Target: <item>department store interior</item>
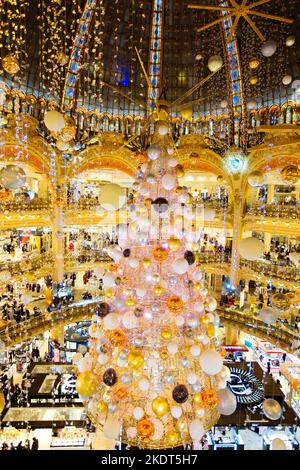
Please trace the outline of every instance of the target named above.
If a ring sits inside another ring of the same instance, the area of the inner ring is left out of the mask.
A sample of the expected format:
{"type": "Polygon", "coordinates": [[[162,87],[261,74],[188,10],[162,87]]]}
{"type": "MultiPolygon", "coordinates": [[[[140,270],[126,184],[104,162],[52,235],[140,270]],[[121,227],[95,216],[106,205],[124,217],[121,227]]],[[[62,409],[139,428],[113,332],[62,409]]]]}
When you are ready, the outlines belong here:
{"type": "Polygon", "coordinates": [[[144,450],[151,449],[259,451],[299,451],[300,440],[300,6],[297,0],[115,0],[2,0],[0,6],[0,450],[144,450]]]}

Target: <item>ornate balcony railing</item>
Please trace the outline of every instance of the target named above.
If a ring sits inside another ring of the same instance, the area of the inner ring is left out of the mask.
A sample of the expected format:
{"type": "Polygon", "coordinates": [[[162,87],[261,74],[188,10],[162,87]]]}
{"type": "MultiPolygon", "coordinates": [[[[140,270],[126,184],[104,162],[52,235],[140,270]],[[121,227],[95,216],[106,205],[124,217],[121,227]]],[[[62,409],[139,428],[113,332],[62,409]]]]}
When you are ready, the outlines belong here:
{"type": "Polygon", "coordinates": [[[288,266],[285,264],[283,265],[269,261],[265,260],[266,261],[248,261],[241,259],[241,266],[247,268],[256,273],[269,277],[273,277],[284,280],[296,282],[300,282],[300,270],[295,267],[288,266]]]}
{"type": "Polygon", "coordinates": [[[254,206],[246,206],[246,212],[247,216],[268,217],[273,218],[295,220],[299,220],[300,216],[300,205],[280,204],[269,204],[265,205],[261,204],[258,204],[254,206]]]}
{"type": "Polygon", "coordinates": [[[16,201],[12,201],[6,202],[0,201],[0,211],[3,212],[34,211],[49,210],[51,206],[51,200],[49,199],[36,198],[28,202],[16,201]]]}
{"type": "Polygon", "coordinates": [[[37,270],[43,267],[50,266],[53,262],[53,255],[50,253],[44,253],[46,254],[29,257],[19,261],[8,260],[0,263],[0,270],[9,270],[10,274],[15,276],[24,273],[37,270]]]}
{"type": "MultiPolygon", "coordinates": [[[[85,319],[91,318],[94,313],[95,301],[85,305],[71,306],[66,306],[59,310],[51,312],[46,311],[37,317],[33,317],[18,324],[14,323],[0,328],[0,340],[4,342],[5,346],[9,347],[15,344],[20,343],[40,334],[60,324],[64,325],[85,319]]],[[[293,331],[291,327],[288,327],[280,323],[270,326],[266,325],[262,320],[252,315],[248,312],[244,312],[234,309],[219,308],[218,313],[220,317],[221,324],[229,323],[237,328],[268,340],[272,343],[290,352],[295,352],[297,345],[300,341],[300,333],[293,331]]]]}
{"type": "Polygon", "coordinates": [[[197,252],[197,258],[199,263],[204,264],[219,264],[230,263],[231,255],[230,253],[223,252],[215,253],[211,252],[207,252],[201,253],[203,252],[197,252]]]}
{"type": "Polygon", "coordinates": [[[291,352],[295,352],[297,347],[296,344],[300,339],[300,333],[292,329],[292,327],[279,323],[269,326],[263,322],[260,318],[253,315],[249,312],[243,312],[236,309],[225,308],[217,310],[219,315],[220,315],[221,323],[232,323],[237,329],[241,329],[247,331],[255,336],[261,337],[286,350],[291,352]]]}

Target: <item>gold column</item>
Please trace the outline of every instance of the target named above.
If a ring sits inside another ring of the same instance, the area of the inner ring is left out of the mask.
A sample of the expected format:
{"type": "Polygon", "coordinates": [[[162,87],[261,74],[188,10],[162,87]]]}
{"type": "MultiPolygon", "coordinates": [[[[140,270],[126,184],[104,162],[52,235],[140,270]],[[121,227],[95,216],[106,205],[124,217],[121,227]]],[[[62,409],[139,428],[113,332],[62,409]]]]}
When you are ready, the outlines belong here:
{"type": "Polygon", "coordinates": [[[64,326],[62,325],[60,326],[53,327],[50,331],[50,337],[53,341],[57,342],[60,346],[64,346],[64,326]]]}
{"type": "Polygon", "coordinates": [[[226,325],[225,328],[225,344],[228,345],[235,345],[239,344],[239,330],[231,326],[226,325]]]}
{"type": "Polygon", "coordinates": [[[265,252],[270,252],[271,246],[271,233],[264,233],[264,248],[265,252]]]}
{"type": "Polygon", "coordinates": [[[240,279],[240,265],[239,267],[240,260],[240,256],[239,251],[240,241],[242,237],[242,227],[243,213],[244,197],[244,193],[240,187],[236,187],[234,191],[233,206],[233,226],[232,249],[231,265],[230,274],[230,281],[232,286],[237,287],[240,279]]]}
{"type": "Polygon", "coordinates": [[[268,184],[267,200],[267,204],[272,204],[273,202],[275,192],[275,188],[274,184],[270,184],[269,186],[268,184]]]}
{"type": "Polygon", "coordinates": [[[53,208],[52,231],[52,248],[54,259],[53,281],[57,283],[63,281],[64,275],[64,244],[63,221],[63,198],[60,190],[56,190],[53,196],[53,208]]]}

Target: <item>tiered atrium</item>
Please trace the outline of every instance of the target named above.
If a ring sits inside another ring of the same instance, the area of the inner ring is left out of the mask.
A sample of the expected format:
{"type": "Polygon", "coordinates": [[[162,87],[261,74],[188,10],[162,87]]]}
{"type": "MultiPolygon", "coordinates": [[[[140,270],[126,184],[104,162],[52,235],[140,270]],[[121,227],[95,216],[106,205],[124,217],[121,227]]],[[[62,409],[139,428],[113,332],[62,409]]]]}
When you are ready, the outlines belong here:
{"type": "Polygon", "coordinates": [[[299,451],[300,434],[300,3],[294,0],[0,0],[0,450],[104,450],[133,452],[138,449],[299,451]]]}

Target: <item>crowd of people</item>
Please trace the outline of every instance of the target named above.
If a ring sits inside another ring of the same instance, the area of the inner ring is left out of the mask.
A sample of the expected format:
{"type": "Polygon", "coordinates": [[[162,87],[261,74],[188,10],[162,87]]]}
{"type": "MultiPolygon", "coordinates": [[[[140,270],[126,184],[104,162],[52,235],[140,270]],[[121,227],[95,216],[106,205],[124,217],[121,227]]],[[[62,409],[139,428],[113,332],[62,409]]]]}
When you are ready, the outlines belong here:
{"type": "Polygon", "coordinates": [[[14,446],[13,442],[12,444],[11,442],[9,446],[5,441],[2,445],[1,450],[3,451],[18,450],[16,451],[25,450],[38,450],[39,448],[39,442],[37,438],[35,437],[33,437],[32,444],[29,439],[26,439],[24,444],[23,446],[23,441],[20,441],[17,446],[14,446]]]}

